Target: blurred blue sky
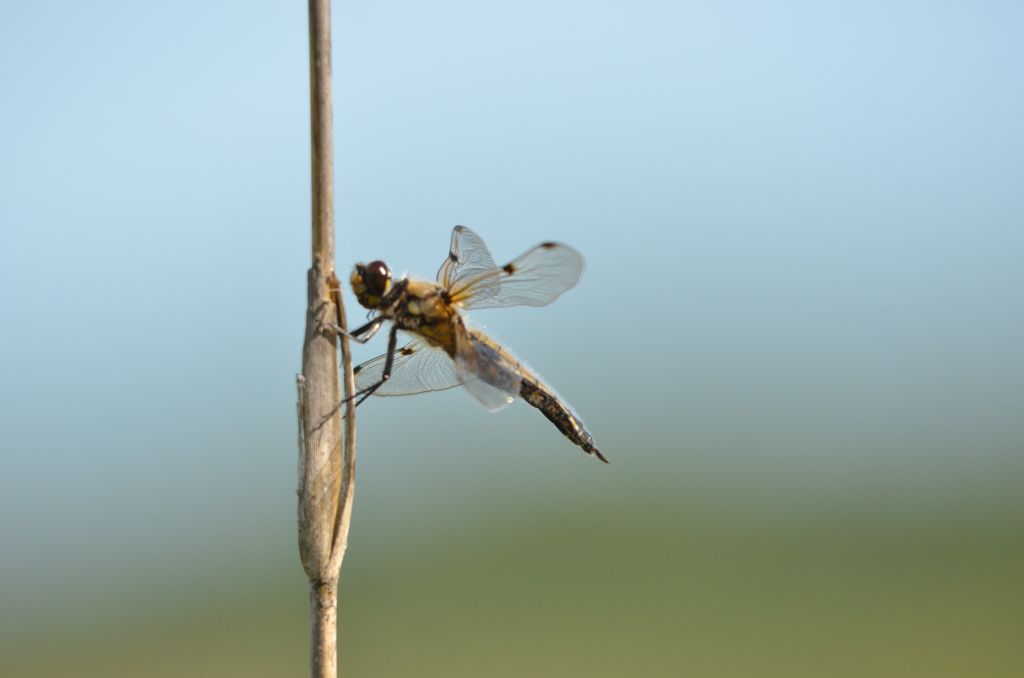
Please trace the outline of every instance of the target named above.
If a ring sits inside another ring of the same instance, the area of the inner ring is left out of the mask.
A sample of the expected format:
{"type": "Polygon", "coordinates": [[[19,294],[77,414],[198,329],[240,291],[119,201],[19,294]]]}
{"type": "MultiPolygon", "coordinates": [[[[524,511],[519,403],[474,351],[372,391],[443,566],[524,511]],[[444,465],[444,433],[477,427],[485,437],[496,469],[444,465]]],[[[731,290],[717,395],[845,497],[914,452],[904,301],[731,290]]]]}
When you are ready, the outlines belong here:
{"type": "MultiPolygon", "coordinates": [[[[803,509],[849,498],[869,505],[879,484],[905,498],[907,516],[936,509],[1019,512],[1024,442],[1024,265],[1024,5],[1015,2],[641,3],[334,3],[338,267],[344,275],[353,261],[385,258],[396,270],[433,276],[455,223],[473,226],[501,261],[546,238],[570,242],[588,257],[582,283],[550,309],[482,313],[476,317],[547,377],[586,418],[613,465],[592,464],[523,405],[492,417],[459,392],[369,403],[361,419],[361,511],[403,511],[426,496],[464,511],[472,494],[492,491],[605,492],[622,481],[676,483],[685,494],[696,468],[716,467],[750,502],[803,509]]],[[[291,537],[295,479],[294,374],[299,367],[309,235],[306,5],[293,2],[63,3],[6,6],[0,25],[0,283],[4,322],[0,369],[0,519],[6,571],[41,580],[49,552],[75,552],[86,578],[136,562],[175,568],[175,550],[291,537]]],[[[383,351],[383,340],[357,356],[383,351]]]]}

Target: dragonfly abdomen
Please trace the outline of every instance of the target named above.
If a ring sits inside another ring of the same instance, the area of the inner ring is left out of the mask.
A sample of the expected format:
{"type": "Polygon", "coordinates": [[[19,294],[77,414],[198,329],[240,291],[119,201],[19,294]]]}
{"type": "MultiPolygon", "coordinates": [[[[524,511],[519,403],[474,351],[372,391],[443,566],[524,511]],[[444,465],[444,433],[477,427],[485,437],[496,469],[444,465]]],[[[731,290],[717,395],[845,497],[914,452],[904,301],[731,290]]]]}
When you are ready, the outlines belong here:
{"type": "Polygon", "coordinates": [[[576,415],[556,396],[540,382],[529,378],[523,378],[520,387],[520,395],[525,401],[539,410],[557,427],[562,434],[575,444],[581,447],[587,454],[595,456],[603,462],[609,462],[598,449],[593,438],[576,415]]]}

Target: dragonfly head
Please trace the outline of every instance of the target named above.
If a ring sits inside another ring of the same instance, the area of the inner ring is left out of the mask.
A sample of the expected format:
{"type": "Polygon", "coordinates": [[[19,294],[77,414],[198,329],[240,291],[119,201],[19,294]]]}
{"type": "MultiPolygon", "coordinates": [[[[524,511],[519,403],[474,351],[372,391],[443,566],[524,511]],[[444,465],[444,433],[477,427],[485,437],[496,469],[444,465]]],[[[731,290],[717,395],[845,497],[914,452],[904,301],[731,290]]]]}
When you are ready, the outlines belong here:
{"type": "Polygon", "coordinates": [[[383,262],[378,260],[365,265],[361,263],[356,264],[350,278],[351,287],[359,303],[367,309],[377,309],[382,299],[391,287],[392,274],[390,268],[383,262]]]}

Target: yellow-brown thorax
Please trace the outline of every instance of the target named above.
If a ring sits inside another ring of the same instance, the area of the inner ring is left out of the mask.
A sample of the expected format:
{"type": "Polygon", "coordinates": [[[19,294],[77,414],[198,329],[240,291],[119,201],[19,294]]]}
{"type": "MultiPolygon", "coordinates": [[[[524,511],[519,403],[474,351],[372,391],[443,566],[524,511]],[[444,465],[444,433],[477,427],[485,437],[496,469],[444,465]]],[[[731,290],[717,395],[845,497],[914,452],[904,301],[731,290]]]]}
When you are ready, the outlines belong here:
{"type": "Polygon", "coordinates": [[[455,352],[455,337],[453,324],[459,321],[458,313],[452,305],[446,301],[446,290],[435,282],[420,280],[405,280],[405,290],[395,302],[392,313],[393,320],[399,328],[420,335],[429,343],[444,350],[452,357],[455,352]]]}

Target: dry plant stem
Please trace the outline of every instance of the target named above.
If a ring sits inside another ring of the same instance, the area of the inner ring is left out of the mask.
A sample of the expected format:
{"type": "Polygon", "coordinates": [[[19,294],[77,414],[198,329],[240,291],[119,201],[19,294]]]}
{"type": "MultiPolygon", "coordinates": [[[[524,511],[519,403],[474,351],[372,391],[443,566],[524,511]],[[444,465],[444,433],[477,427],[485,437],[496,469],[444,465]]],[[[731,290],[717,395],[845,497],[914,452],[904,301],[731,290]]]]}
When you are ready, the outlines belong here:
{"type": "MultiPolygon", "coordinates": [[[[335,678],[337,674],[337,601],[338,581],[351,518],[355,462],[355,427],[353,402],[347,399],[344,421],[339,411],[340,393],[336,326],[346,327],[338,280],[334,273],[334,231],[330,16],[329,0],[309,0],[312,164],[312,266],[308,274],[308,298],[302,368],[298,382],[300,425],[299,497],[298,508],[300,558],[310,581],[310,671],[313,678],[335,678]]],[[[342,363],[346,399],[355,389],[347,336],[342,335],[342,363]]]]}
{"type": "Polygon", "coordinates": [[[330,0],[309,0],[310,76],[312,203],[312,254],[314,259],[319,255],[323,257],[329,273],[333,272],[334,242],[333,155],[332,86],[330,0]]]}

